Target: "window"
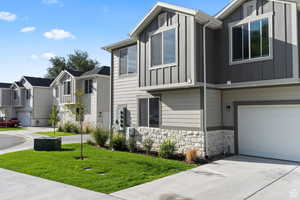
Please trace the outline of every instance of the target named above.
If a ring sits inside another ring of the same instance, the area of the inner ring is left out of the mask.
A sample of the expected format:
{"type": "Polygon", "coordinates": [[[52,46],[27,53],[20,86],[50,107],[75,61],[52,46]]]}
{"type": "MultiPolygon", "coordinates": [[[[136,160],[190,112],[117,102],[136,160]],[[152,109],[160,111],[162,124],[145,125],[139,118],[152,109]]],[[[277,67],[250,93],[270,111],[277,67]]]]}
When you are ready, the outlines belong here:
{"type": "Polygon", "coordinates": [[[71,81],[66,81],[63,83],[64,87],[64,95],[70,95],[71,93],[71,81]]]}
{"type": "Polygon", "coordinates": [[[271,28],[271,17],[267,18],[269,17],[260,19],[244,22],[237,25],[231,26],[231,60],[231,64],[258,59],[267,58],[271,56],[270,49],[271,51],[271,43],[272,39],[271,28]]]}
{"type": "Polygon", "coordinates": [[[167,12],[165,12],[161,13],[158,17],[158,26],[161,27],[165,26],[167,21],[167,12]]]}
{"type": "Polygon", "coordinates": [[[176,28],[171,28],[173,29],[166,30],[152,35],[151,38],[151,66],[158,66],[163,65],[174,64],[176,61],[176,28]]]}
{"type": "Polygon", "coordinates": [[[14,99],[15,101],[18,97],[17,91],[15,90],[14,89],[13,94],[14,99]]]}
{"type": "Polygon", "coordinates": [[[26,90],[26,98],[27,100],[30,99],[30,94],[31,96],[30,91],[31,90],[26,90]]]}
{"type": "Polygon", "coordinates": [[[120,75],[125,74],[131,74],[136,73],[137,67],[137,46],[135,45],[133,46],[127,47],[120,50],[120,67],[119,71],[120,75]]]}
{"type": "Polygon", "coordinates": [[[91,94],[93,91],[93,80],[91,79],[89,80],[85,80],[84,83],[85,93],[87,94],[91,94]]]}
{"type": "Polygon", "coordinates": [[[55,97],[58,98],[59,96],[59,88],[57,87],[55,87],[55,97]]]}
{"type": "Polygon", "coordinates": [[[159,127],[160,123],[160,103],[159,98],[141,98],[143,99],[139,99],[139,126],[150,127],[159,127]]]}

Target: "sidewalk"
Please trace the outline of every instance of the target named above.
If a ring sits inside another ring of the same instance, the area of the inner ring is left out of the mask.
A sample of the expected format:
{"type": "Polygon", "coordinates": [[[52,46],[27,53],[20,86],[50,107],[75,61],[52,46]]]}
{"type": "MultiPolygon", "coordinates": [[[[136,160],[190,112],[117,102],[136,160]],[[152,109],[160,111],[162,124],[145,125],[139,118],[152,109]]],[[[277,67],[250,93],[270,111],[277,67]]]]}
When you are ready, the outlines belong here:
{"type": "Polygon", "coordinates": [[[114,197],[109,195],[91,191],[89,190],[83,189],[69,185],[48,180],[24,174],[3,169],[0,169],[0,199],[3,200],[121,200],[120,198],[114,197]]]}

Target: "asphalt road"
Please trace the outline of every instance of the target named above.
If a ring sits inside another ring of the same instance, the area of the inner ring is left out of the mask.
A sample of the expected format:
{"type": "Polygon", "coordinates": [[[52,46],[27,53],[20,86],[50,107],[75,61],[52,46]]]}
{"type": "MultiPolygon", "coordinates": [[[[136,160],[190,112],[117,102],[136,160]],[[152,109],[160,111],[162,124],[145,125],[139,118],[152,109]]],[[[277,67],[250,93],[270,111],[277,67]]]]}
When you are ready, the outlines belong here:
{"type": "Polygon", "coordinates": [[[25,142],[25,139],[21,137],[14,136],[8,135],[0,135],[0,150],[6,149],[23,143],[25,142]]]}

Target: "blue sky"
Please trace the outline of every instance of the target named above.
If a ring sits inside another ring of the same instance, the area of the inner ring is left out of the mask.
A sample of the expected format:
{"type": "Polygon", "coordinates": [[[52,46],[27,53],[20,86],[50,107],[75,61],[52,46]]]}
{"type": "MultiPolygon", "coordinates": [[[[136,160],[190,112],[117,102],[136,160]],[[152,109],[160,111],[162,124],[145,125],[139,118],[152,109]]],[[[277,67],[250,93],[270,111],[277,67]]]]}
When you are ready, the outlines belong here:
{"type": "MultiPolygon", "coordinates": [[[[110,55],[99,47],[128,38],[128,34],[153,6],[158,1],[152,0],[0,0],[0,46],[0,82],[10,82],[18,80],[22,75],[39,76],[44,76],[49,65],[48,58],[55,55],[60,56],[65,56],[71,53],[76,49],[87,51],[91,57],[97,60],[103,65],[110,65],[110,55]]],[[[191,8],[199,9],[209,14],[213,15],[222,9],[230,0],[166,0],[166,2],[191,8]]]]}

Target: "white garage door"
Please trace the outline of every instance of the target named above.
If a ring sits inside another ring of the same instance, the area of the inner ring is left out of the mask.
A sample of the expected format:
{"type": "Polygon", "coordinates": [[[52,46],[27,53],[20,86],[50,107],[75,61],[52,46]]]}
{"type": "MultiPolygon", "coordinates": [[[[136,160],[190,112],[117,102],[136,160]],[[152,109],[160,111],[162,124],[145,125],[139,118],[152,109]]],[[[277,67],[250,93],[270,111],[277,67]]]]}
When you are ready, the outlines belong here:
{"type": "Polygon", "coordinates": [[[239,106],[238,111],[238,140],[239,152],[240,154],[287,160],[300,161],[300,105],[263,105],[261,106],[239,106]]]}
{"type": "Polygon", "coordinates": [[[20,121],[22,126],[26,127],[31,126],[31,120],[30,113],[28,112],[18,112],[17,115],[18,120],[20,121]]]}

